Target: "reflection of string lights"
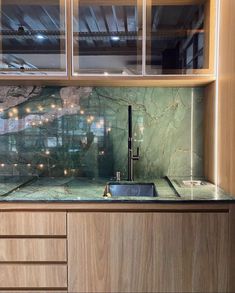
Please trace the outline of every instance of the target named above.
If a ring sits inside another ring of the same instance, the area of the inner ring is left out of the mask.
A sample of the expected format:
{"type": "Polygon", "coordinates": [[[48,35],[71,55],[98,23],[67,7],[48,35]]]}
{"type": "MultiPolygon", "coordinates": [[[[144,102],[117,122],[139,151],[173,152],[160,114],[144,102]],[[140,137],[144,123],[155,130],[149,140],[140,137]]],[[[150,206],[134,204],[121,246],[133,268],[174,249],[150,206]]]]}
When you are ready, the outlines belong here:
{"type": "Polygon", "coordinates": [[[30,113],[31,111],[31,109],[29,108],[27,108],[25,109],[26,113],[30,113]]]}
{"type": "Polygon", "coordinates": [[[15,115],[11,112],[8,113],[10,114],[8,114],[10,118],[11,118],[15,115]]]}
{"type": "Polygon", "coordinates": [[[80,114],[83,115],[84,114],[84,110],[80,110],[80,114]]]}
{"type": "Polygon", "coordinates": [[[5,167],[5,164],[3,163],[2,162],[1,167],[5,167]]]}
{"type": "Polygon", "coordinates": [[[31,164],[27,164],[27,167],[31,167],[31,164]]]}
{"type": "Polygon", "coordinates": [[[108,127],[107,132],[111,132],[111,128],[109,128],[108,127]]]}
{"type": "Polygon", "coordinates": [[[13,108],[12,111],[14,114],[18,114],[18,109],[17,108],[13,108]]]}
{"type": "Polygon", "coordinates": [[[94,116],[90,116],[90,120],[93,121],[94,120],[94,116]]]}
{"type": "Polygon", "coordinates": [[[65,168],[64,173],[65,176],[68,175],[68,172],[65,168]]]}
{"type": "Polygon", "coordinates": [[[56,105],[55,104],[51,104],[51,108],[54,109],[56,108],[56,105]]]}
{"type": "Polygon", "coordinates": [[[90,123],[91,123],[91,119],[89,118],[87,118],[87,122],[90,123]]]}
{"type": "Polygon", "coordinates": [[[44,165],[43,164],[39,164],[39,168],[42,169],[44,168],[44,165]]]}
{"type": "Polygon", "coordinates": [[[46,150],[45,153],[46,155],[50,155],[50,151],[48,150],[46,150]]]}
{"type": "Polygon", "coordinates": [[[18,165],[19,164],[14,164],[14,167],[17,167],[18,165]]]}
{"type": "Polygon", "coordinates": [[[44,109],[40,104],[38,107],[38,109],[41,113],[44,109]]]}

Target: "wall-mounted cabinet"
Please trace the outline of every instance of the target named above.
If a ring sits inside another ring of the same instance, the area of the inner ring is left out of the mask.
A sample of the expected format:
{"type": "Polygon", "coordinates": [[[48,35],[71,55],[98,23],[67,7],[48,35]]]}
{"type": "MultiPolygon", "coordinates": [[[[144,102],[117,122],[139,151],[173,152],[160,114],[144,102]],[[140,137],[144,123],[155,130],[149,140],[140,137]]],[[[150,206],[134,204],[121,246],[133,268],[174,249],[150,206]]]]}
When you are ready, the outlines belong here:
{"type": "Polygon", "coordinates": [[[198,74],[213,73],[213,65],[212,61],[214,57],[214,46],[210,48],[210,44],[214,43],[215,5],[215,1],[209,1],[181,0],[182,1],[147,0],[147,20],[146,27],[147,31],[146,48],[147,52],[146,57],[146,73],[151,75],[168,74],[198,74]]]}
{"type": "Polygon", "coordinates": [[[73,69],[75,74],[88,74],[95,75],[99,74],[122,75],[135,75],[142,74],[142,3],[138,0],[117,1],[103,0],[94,1],[90,0],[73,0],[73,69]]]}
{"type": "Polygon", "coordinates": [[[45,75],[52,74],[59,75],[63,74],[66,75],[66,43],[65,0],[37,0],[33,1],[23,0],[0,0],[1,13],[0,24],[1,31],[0,38],[0,71],[1,75],[20,74],[22,75],[27,74],[45,75]]]}
{"type": "MultiPolygon", "coordinates": [[[[8,79],[8,75],[13,75],[20,79],[26,79],[30,76],[44,80],[60,77],[64,81],[86,81],[97,80],[102,81],[107,80],[106,75],[111,79],[127,80],[135,82],[140,80],[164,80],[169,76],[199,79],[206,75],[207,80],[199,80],[196,84],[203,84],[214,79],[214,61],[216,10],[216,0],[95,0],[38,0],[34,1],[24,0],[0,0],[0,79],[8,79]]],[[[188,85],[195,85],[193,79],[188,85]]]]}

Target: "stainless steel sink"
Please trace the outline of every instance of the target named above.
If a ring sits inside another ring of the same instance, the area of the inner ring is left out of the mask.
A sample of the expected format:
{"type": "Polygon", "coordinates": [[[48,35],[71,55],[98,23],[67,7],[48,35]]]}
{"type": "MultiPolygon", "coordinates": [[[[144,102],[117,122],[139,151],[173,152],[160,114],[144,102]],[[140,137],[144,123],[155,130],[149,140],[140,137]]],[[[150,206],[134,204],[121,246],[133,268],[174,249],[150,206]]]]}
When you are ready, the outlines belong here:
{"type": "Polygon", "coordinates": [[[126,197],[124,196],[131,197],[154,197],[158,196],[154,183],[149,183],[129,182],[108,182],[105,188],[104,196],[109,197],[126,197]]]}

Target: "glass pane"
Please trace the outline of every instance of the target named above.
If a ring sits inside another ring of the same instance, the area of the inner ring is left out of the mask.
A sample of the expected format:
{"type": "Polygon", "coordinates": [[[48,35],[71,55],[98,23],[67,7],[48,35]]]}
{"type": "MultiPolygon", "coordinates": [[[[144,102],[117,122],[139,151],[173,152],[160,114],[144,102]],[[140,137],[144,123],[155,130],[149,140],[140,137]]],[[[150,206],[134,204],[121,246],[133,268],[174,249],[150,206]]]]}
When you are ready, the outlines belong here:
{"type": "Polygon", "coordinates": [[[2,75],[10,72],[31,73],[43,74],[52,73],[66,73],[66,44],[65,21],[65,0],[32,0],[34,1],[23,0],[19,1],[15,0],[0,0],[1,15],[0,22],[0,67],[2,75]]]}
{"type": "Polygon", "coordinates": [[[147,27],[148,36],[147,41],[147,64],[146,68],[147,74],[177,74],[194,73],[193,70],[198,69],[204,69],[208,68],[205,51],[205,4],[189,5],[187,2],[187,5],[158,5],[158,1],[154,1],[154,4],[148,10],[147,19],[151,19],[150,23],[147,27]]]}
{"type": "Polygon", "coordinates": [[[141,65],[142,53],[142,41],[140,36],[143,32],[140,28],[140,21],[141,11],[137,5],[137,1],[133,0],[121,1],[100,0],[96,1],[90,1],[84,0],[78,1],[74,0],[74,7],[73,33],[74,41],[74,56],[73,60],[74,68],[74,73],[97,74],[118,74],[129,75],[141,73],[142,69],[141,65]]]}

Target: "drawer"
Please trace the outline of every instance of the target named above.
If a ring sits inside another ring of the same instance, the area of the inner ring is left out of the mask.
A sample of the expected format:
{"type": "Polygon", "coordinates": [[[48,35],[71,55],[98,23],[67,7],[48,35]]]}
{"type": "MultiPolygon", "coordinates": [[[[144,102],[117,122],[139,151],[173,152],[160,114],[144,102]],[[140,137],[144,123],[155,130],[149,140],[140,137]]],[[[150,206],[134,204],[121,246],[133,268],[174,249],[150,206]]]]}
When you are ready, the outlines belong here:
{"type": "Polygon", "coordinates": [[[48,265],[40,265],[18,264],[14,265],[10,264],[0,264],[0,289],[7,288],[14,289],[12,288],[23,289],[30,288],[34,289],[38,289],[42,288],[44,289],[48,289],[52,288],[56,290],[56,288],[61,289],[67,289],[67,265],[56,265],[52,264],[48,265]]]}
{"type": "Polygon", "coordinates": [[[3,236],[66,236],[66,212],[0,212],[0,237],[3,236]]]}
{"type": "Polygon", "coordinates": [[[0,263],[3,262],[66,262],[67,260],[66,243],[66,239],[29,239],[31,238],[24,239],[18,238],[20,239],[6,239],[0,238],[0,263]]]}

